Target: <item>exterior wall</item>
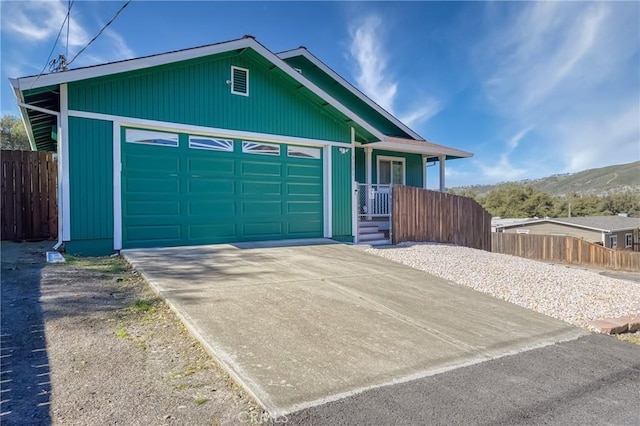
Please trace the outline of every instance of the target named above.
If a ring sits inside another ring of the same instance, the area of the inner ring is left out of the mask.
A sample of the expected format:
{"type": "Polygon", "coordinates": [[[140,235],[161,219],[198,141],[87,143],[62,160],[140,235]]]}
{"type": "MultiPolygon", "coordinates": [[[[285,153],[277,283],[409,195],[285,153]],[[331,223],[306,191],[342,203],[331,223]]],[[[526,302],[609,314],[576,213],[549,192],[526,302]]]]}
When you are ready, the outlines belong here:
{"type": "Polygon", "coordinates": [[[349,143],[351,138],[350,126],[328,113],[318,100],[298,89],[298,83],[277,69],[250,49],[240,54],[228,53],[140,70],[69,83],[69,109],[167,122],[308,138],[349,143]],[[227,82],[231,77],[231,65],[249,69],[249,96],[232,94],[227,82]]]}
{"type": "Polygon", "coordinates": [[[634,250],[633,243],[631,247],[626,247],[625,242],[625,238],[626,234],[632,234],[632,242],[636,244],[639,242],[638,239],[639,230],[625,230],[627,231],[622,231],[614,233],[607,234],[605,238],[605,245],[610,248],[610,240],[609,236],[613,235],[617,235],[617,248],[623,250],[634,250]]]}
{"type": "Polygon", "coordinates": [[[351,179],[351,149],[347,149],[344,153],[340,152],[341,148],[344,152],[344,148],[332,147],[332,165],[331,169],[332,177],[332,228],[333,240],[353,242],[352,231],[352,214],[353,210],[352,201],[353,200],[352,193],[353,189],[351,179]]]}
{"type": "Polygon", "coordinates": [[[528,230],[530,234],[555,235],[565,235],[583,239],[590,242],[597,243],[602,243],[602,232],[590,230],[580,228],[576,228],[558,224],[550,223],[538,223],[536,224],[532,224],[505,229],[504,232],[509,233],[516,233],[519,231],[528,230]]]}
{"type": "Polygon", "coordinates": [[[69,117],[69,162],[71,241],[64,243],[68,253],[90,256],[113,252],[113,129],[112,122],[69,117]]]}
{"type": "MultiPolygon", "coordinates": [[[[407,186],[419,187],[423,187],[423,180],[424,166],[422,162],[422,156],[419,154],[401,153],[389,151],[377,150],[374,149],[372,153],[372,183],[377,183],[377,156],[400,157],[405,159],[406,175],[405,177],[407,186]]],[[[365,167],[366,157],[363,148],[356,148],[356,180],[360,183],[366,183],[365,167]]]]}

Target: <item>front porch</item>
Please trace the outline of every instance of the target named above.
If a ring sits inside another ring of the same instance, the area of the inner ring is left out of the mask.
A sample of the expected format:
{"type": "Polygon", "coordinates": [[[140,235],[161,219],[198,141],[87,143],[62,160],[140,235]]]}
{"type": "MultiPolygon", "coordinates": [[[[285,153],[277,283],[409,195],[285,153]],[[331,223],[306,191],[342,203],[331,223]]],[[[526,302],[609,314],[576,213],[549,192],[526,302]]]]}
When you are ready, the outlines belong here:
{"type": "Polygon", "coordinates": [[[356,144],[355,155],[355,174],[354,225],[354,243],[359,244],[382,245],[391,243],[393,230],[391,225],[392,203],[392,189],[394,185],[405,185],[427,189],[427,171],[429,167],[439,166],[439,174],[438,191],[445,192],[445,160],[470,157],[472,154],[428,142],[389,137],[386,141],[366,144],[356,144]]]}

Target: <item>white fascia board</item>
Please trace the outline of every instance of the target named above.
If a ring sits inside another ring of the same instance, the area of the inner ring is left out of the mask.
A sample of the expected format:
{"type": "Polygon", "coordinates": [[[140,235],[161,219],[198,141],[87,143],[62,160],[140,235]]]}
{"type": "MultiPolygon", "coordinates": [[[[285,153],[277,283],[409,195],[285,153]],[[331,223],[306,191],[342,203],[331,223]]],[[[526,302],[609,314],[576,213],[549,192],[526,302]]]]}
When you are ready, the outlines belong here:
{"type": "Polygon", "coordinates": [[[413,153],[426,155],[436,157],[443,155],[446,156],[452,156],[462,158],[469,158],[473,156],[473,153],[457,150],[452,148],[431,146],[417,141],[413,143],[404,143],[386,141],[382,142],[375,142],[367,144],[359,144],[358,147],[369,147],[374,149],[408,153],[413,153]]]}
{"type": "Polygon", "coordinates": [[[17,81],[16,79],[9,79],[12,86],[12,90],[16,99],[17,103],[19,107],[20,115],[23,125],[26,130],[30,146],[33,151],[37,151],[37,147],[35,143],[35,140],[28,116],[26,108],[19,105],[25,105],[24,97],[21,91],[16,87],[17,81]]]}
{"type": "Polygon", "coordinates": [[[17,79],[17,83],[20,90],[25,90],[93,78],[151,67],[221,53],[237,49],[252,47],[255,42],[252,38],[244,38],[221,43],[150,56],[105,64],[41,75],[21,78],[17,79]]]}
{"type": "Polygon", "coordinates": [[[248,37],[240,39],[207,46],[123,61],[101,65],[36,76],[20,78],[17,82],[20,90],[24,90],[98,77],[130,71],[207,56],[239,49],[250,48],[254,50],[304,86],[379,139],[384,141],[384,135],[364,120],[296,71],[276,55],[254,39],[248,37]]]}
{"type": "Polygon", "coordinates": [[[300,56],[304,57],[343,86],[353,94],[359,98],[377,112],[392,122],[416,140],[424,140],[424,138],[419,135],[391,114],[376,103],[354,86],[325,64],[306,49],[301,47],[293,50],[283,52],[276,54],[283,60],[293,57],[300,56]]]}
{"type": "Polygon", "coordinates": [[[206,127],[179,123],[167,122],[113,115],[81,111],[73,110],[69,110],[68,115],[74,117],[116,122],[125,127],[138,127],[155,130],[188,133],[205,136],[224,137],[235,139],[246,139],[267,142],[282,143],[311,146],[334,146],[349,147],[352,145],[347,142],[339,142],[288,136],[227,129],[206,127]]]}

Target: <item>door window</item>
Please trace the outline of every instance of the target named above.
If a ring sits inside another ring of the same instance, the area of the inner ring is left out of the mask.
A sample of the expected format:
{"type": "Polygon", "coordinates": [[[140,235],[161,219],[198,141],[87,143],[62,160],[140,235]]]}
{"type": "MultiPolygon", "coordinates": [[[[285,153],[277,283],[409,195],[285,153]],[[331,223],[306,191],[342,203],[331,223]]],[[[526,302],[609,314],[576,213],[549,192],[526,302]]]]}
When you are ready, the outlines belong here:
{"type": "Polygon", "coordinates": [[[384,159],[378,158],[378,184],[386,185],[405,184],[405,168],[404,159],[384,159]]]}

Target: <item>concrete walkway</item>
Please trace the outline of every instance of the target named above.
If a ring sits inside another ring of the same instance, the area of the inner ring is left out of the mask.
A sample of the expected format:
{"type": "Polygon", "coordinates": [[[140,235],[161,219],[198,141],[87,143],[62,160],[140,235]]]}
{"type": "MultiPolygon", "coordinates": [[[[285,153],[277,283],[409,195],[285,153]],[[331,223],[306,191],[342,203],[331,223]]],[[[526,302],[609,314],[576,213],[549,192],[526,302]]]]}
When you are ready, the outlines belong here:
{"type": "Polygon", "coordinates": [[[300,245],[285,242],[204,246],[178,248],[123,250],[123,254],[173,308],[189,328],[242,385],[274,416],[281,415],[352,395],[366,390],[425,377],[456,368],[583,336],[586,331],[430,275],[367,253],[356,247],[316,240],[300,245]]]}

